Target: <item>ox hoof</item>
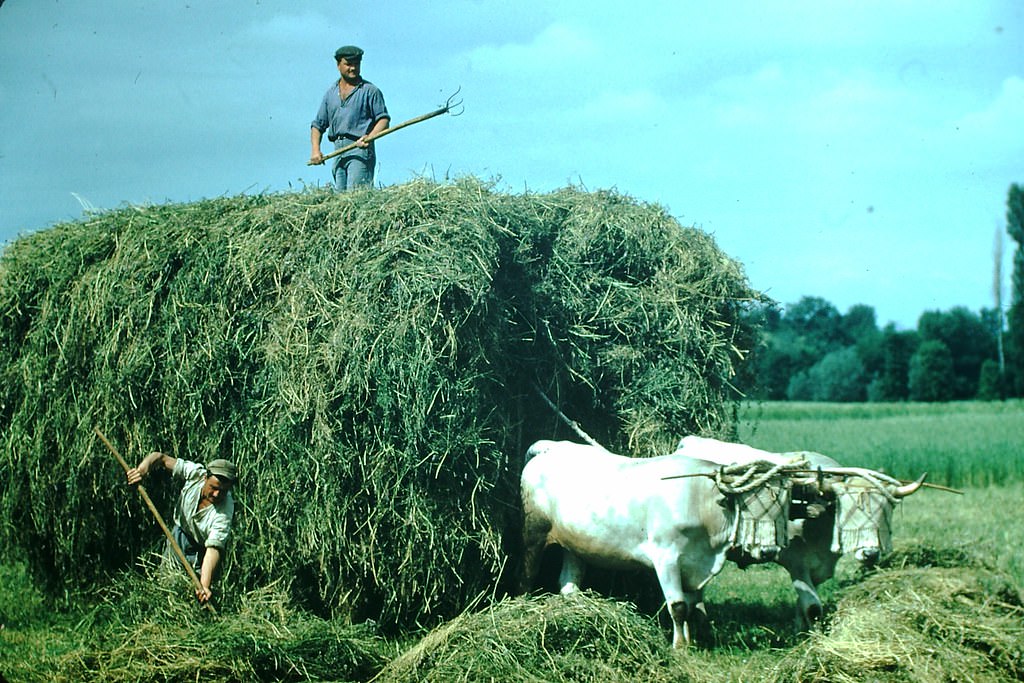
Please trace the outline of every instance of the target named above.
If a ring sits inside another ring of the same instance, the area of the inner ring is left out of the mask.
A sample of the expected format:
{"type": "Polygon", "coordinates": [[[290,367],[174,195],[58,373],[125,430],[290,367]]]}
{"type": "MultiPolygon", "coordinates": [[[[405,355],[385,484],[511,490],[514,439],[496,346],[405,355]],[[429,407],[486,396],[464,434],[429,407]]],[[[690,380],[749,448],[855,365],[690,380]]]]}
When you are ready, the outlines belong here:
{"type": "Polygon", "coordinates": [[[823,607],[819,604],[811,604],[806,606],[802,612],[797,614],[795,621],[796,632],[806,634],[811,633],[814,629],[820,625],[824,612],[823,607]]]}
{"type": "Polygon", "coordinates": [[[858,561],[866,567],[870,568],[876,565],[880,558],[880,552],[878,548],[863,548],[856,551],[855,556],[858,561]]]}

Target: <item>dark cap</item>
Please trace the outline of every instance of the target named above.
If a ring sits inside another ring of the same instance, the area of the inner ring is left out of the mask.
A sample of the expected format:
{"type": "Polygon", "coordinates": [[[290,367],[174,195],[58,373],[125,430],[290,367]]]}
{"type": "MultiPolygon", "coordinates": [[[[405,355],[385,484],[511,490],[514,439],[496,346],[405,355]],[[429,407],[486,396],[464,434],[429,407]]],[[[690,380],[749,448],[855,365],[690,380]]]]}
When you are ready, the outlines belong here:
{"type": "Polygon", "coordinates": [[[363,56],[364,52],[361,48],[350,45],[339,47],[335,52],[335,60],[339,61],[343,58],[350,60],[359,59],[363,56]]]}
{"type": "Polygon", "coordinates": [[[232,483],[236,482],[237,476],[237,469],[234,463],[225,459],[216,459],[207,464],[206,468],[209,474],[216,476],[220,479],[232,483]]]}

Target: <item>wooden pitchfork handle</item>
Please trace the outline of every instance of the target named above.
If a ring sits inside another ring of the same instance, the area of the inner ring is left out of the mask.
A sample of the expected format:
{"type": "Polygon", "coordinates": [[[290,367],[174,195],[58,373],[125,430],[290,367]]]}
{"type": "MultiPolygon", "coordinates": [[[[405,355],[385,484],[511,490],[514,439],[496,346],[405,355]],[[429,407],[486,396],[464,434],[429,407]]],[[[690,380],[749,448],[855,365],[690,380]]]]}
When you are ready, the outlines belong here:
{"type": "MultiPolygon", "coordinates": [[[[136,487],[143,500],[156,519],[176,555],[183,565],[198,591],[206,592],[192,566],[189,562],[180,546],[176,541],[161,515],[152,501],[143,485],[139,483],[136,487]]],[[[94,431],[107,448],[116,458],[127,474],[130,468],[128,464],[121,455],[98,428],[94,427],[94,431]]],[[[202,603],[213,615],[216,611],[209,601],[202,603]]]]}
{"type": "MultiPolygon", "coordinates": [[[[461,89],[461,86],[448,100],[444,106],[432,112],[408,120],[384,130],[376,134],[365,137],[364,142],[370,142],[412,125],[449,112],[453,109],[462,105],[462,100],[453,100],[461,89]]],[[[322,160],[316,164],[310,160],[306,165],[321,165],[328,159],[332,158],[361,146],[359,142],[354,142],[322,156],[322,160]]],[[[457,114],[453,114],[453,116],[461,115],[461,109],[457,114]]]]}

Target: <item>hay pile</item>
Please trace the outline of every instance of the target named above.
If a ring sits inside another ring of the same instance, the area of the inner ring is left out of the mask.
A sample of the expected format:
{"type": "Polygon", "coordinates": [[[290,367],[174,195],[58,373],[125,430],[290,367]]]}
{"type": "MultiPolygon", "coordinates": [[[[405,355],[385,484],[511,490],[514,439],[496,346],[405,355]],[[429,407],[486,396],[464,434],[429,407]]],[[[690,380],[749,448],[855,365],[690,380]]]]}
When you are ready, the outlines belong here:
{"type": "Polygon", "coordinates": [[[463,615],[436,629],[385,667],[374,680],[380,683],[403,683],[409,681],[569,681],[602,683],[634,681],[681,681],[680,670],[669,668],[672,658],[668,644],[656,621],[641,615],[630,605],[605,599],[588,592],[570,596],[523,597],[502,601],[480,612],[463,615]]]}
{"type": "Polygon", "coordinates": [[[771,673],[772,681],[943,681],[954,680],[993,681],[1020,680],[1024,673],[1024,603],[1018,589],[1003,577],[981,567],[912,567],[878,572],[861,583],[848,587],[843,593],[827,630],[813,632],[805,642],[788,652],[771,673]]]}
{"type": "MultiPolygon", "coordinates": [[[[97,425],[134,462],[154,448],[200,462],[230,456],[241,466],[235,533],[222,586],[245,592],[287,576],[300,603],[333,615],[405,626],[459,614],[472,597],[503,581],[518,531],[518,476],[525,447],[536,438],[572,437],[537,397],[535,382],[609,447],[642,453],[668,450],[680,433],[723,433],[729,427],[728,382],[749,338],[739,313],[754,297],[739,266],[719,251],[707,234],[681,226],[661,209],[612,193],[565,190],[543,195],[507,195],[469,178],[449,185],[420,181],[379,191],[336,194],[321,191],[218,199],[190,204],[124,208],[28,235],[4,249],[0,268],[0,554],[27,558],[35,573],[57,591],[100,582],[162,541],[148,513],[123,486],[123,473],[92,435],[97,425]]],[[[173,491],[168,479],[153,478],[147,485],[161,510],[169,510],[173,491]]]]}
{"type": "Polygon", "coordinates": [[[157,580],[156,565],[150,563],[140,572],[124,572],[99,594],[96,604],[80,614],[52,617],[44,629],[37,618],[34,628],[0,631],[0,673],[12,681],[66,682],[171,681],[304,681],[308,680],[367,681],[394,656],[394,649],[377,632],[372,623],[353,625],[324,619],[293,609],[283,585],[275,584],[238,597],[229,607],[230,615],[213,617],[181,599],[180,589],[188,590],[186,578],[167,584],[157,580]]]}

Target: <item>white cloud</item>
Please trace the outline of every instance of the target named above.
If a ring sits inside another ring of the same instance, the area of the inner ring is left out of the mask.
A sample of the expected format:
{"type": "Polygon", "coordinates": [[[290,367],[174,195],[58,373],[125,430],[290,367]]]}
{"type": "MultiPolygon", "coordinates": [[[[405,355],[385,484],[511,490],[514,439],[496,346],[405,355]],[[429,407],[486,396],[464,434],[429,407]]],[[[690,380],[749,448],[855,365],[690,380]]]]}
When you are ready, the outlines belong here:
{"type": "Polygon", "coordinates": [[[622,89],[602,91],[567,116],[571,120],[576,120],[583,124],[595,124],[605,126],[613,126],[617,132],[627,132],[640,121],[649,121],[662,119],[671,113],[667,103],[656,93],[648,89],[634,89],[626,87],[622,89]]]}
{"type": "Polygon", "coordinates": [[[1024,78],[1012,76],[1003,81],[1000,91],[995,99],[984,109],[967,113],[956,124],[956,128],[964,132],[973,139],[986,139],[992,142],[1000,142],[1011,149],[1019,149],[1024,141],[1024,78]]]}
{"type": "MultiPolygon", "coordinates": [[[[330,33],[330,25],[326,17],[317,12],[306,11],[296,14],[285,12],[267,15],[259,15],[247,26],[240,31],[240,36],[261,46],[266,50],[268,45],[287,45],[299,41],[305,43],[311,40],[317,41],[325,35],[330,33]]],[[[330,52],[330,42],[322,46],[321,51],[330,52]]]]}
{"type": "Polygon", "coordinates": [[[529,43],[507,43],[500,45],[488,45],[477,47],[470,52],[469,57],[476,69],[501,74],[528,74],[532,77],[551,70],[561,70],[569,66],[577,66],[597,56],[598,50],[596,41],[586,32],[563,23],[555,23],[548,26],[529,43]]]}

